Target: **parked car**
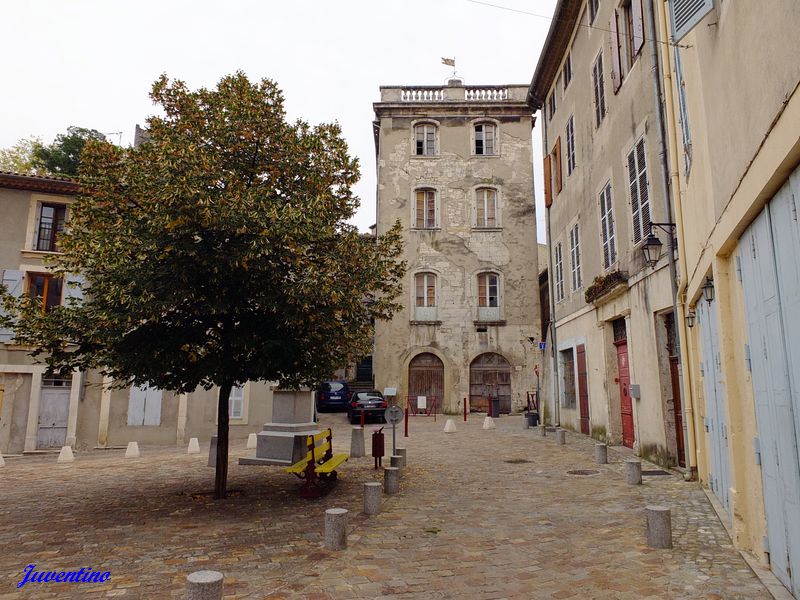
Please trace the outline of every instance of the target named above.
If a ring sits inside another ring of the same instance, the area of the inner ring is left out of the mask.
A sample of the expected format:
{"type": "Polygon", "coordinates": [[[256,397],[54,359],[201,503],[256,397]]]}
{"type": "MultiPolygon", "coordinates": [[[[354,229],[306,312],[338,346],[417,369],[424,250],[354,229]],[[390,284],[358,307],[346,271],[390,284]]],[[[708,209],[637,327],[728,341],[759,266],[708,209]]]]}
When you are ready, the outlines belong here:
{"type": "Polygon", "coordinates": [[[321,383],[317,391],[316,398],[316,404],[317,412],[325,412],[329,410],[345,410],[347,409],[351,394],[347,382],[340,380],[335,380],[331,381],[326,381],[321,383]]]}
{"type": "Polygon", "coordinates": [[[365,420],[370,419],[376,419],[381,422],[385,422],[384,413],[388,406],[387,402],[379,391],[367,391],[355,392],[352,396],[347,408],[348,414],[348,418],[352,424],[360,423],[362,410],[363,411],[365,420]]]}

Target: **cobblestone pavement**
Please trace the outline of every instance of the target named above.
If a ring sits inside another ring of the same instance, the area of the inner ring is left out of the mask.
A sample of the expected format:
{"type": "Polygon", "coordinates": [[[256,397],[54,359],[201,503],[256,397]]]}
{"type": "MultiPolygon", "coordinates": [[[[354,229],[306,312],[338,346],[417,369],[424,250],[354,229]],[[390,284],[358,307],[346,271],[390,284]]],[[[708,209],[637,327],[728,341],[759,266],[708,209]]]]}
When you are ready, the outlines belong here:
{"type": "MultiPolygon", "coordinates": [[[[622,462],[628,451],[609,449],[610,465],[594,465],[593,440],[570,433],[565,447],[522,427],[521,417],[501,417],[496,430],[482,431],[482,417],[474,416],[454,434],[443,434],[443,419],[412,418],[410,439],[402,440],[410,459],[397,496],[385,497],[382,514],[370,518],[362,515],[362,482],[381,479],[370,458],[352,459],[340,469],[341,478],[321,500],[298,499],[297,480],[276,468],[231,466],[229,483],[234,495],[221,503],[210,499],[214,470],[205,466],[206,455],[185,455],[185,450],[142,447],[142,459],[123,459],[123,451],[82,452],[71,465],[56,465],[56,455],[10,459],[0,471],[0,598],[182,598],[186,574],[203,568],[224,571],[226,598],[457,598],[474,599],[529,598],[715,598],[771,598],[733,546],[700,487],[674,476],[646,477],[642,487],[625,484],[622,462]],[[90,568],[112,573],[107,584],[29,583],[20,591],[15,586],[29,562],[41,570],[90,568]],[[645,546],[643,507],[655,503],[671,506],[675,547],[671,550],[651,550],[645,546]],[[349,549],[331,553],[322,547],[324,510],[335,506],[349,509],[349,549]],[[590,469],[598,473],[584,476],[566,474],[573,469],[590,469]]],[[[349,426],[342,415],[322,415],[323,424],[333,424],[336,449],[349,451],[349,426]]],[[[251,453],[239,445],[233,448],[233,457],[251,453]]]]}

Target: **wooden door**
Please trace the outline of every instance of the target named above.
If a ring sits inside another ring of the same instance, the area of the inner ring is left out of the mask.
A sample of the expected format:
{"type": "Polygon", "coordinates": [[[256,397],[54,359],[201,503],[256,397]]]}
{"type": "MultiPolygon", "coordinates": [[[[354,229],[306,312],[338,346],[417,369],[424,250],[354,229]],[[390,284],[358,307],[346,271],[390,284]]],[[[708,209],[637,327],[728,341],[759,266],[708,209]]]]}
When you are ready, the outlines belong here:
{"type": "Polygon", "coordinates": [[[579,409],[580,432],[586,435],[590,435],[589,401],[588,396],[588,383],[586,357],[585,346],[581,344],[577,346],[577,358],[579,409]]]}
{"type": "Polygon", "coordinates": [[[487,410],[489,396],[500,399],[499,409],[501,413],[511,413],[511,366],[503,356],[495,353],[485,353],[475,358],[470,366],[470,410],[487,410]]]}
{"type": "Polygon", "coordinates": [[[436,398],[436,412],[441,413],[442,409],[444,387],[443,383],[444,375],[444,366],[441,360],[435,355],[431,353],[423,353],[414,357],[409,364],[409,389],[408,394],[411,407],[414,411],[418,408],[416,404],[418,396],[426,396],[427,410],[432,406],[432,398],[436,398]]]}
{"type": "Polygon", "coordinates": [[[70,391],[70,385],[49,386],[45,384],[42,389],[41,393],[39,411],[37,443],[37,449],[60,448],[65,444],[66,439],[69,407],[70,391]]]}
{"type": "Polygon", "coordinates": [[[633,449],[635,438],[632,402],[630,395],[630,376],[628,358],[627,339],[614,342],[617,350],[618,372],[618,377],[620,392],[620,404],[622,423],[623,445],[633,449]]]}

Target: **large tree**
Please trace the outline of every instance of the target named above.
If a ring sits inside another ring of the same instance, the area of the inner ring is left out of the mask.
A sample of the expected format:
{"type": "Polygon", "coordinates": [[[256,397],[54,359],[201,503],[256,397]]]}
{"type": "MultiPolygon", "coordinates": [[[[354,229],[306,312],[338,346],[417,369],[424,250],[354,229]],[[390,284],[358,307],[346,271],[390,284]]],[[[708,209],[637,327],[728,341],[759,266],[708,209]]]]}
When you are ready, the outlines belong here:
{"type": "Polygon", "coordinates": [[[14,310],[18,340],[35,348],[34,353],[56,371],[97,368],[119,381],[185,392],[219,385],[215,497],[225,497],[228,459],[228,400],[231,387],[252,380],[277,381],[288,387],[316,384],[340,366],[371,351],[373,319],[388,319],[399,307],[396,301],[404,271],[399,225],[376,240],[363,236],[347,222],[359,204],[350,187],[358,180],[358,161],[350,157],[338,124],[287,123],[282,92],[268,79],[252,84],[242,72],[222,78],[215,89],[189,90],[183,82],[160,77],[150,94],[164,115],[149,118],[149,141],[137,149],[124,150],[104,141],[89,140],[81,159],[81,180],[87,192],[72,205],[69,226],[59,241],[63,252],[53,266],[65,276],[80,272],[85,299],[44,313],[35,300],[4,301],[14,310]]]}
{"type": "Polygon", "coordinates": [[[105,136],[97,130],[74,126],[70,126],[65,134],[58,134],[51,144],[47,145],[36,143],[32,146],[31,160],[33,167],[38,171],[58,175],[73,177],[78,175],[82,151],[89,140],[105,141],[105,136]]]}
{"type": "Polygon", "coordinates": [[[33,137],[20,139],[14,146],[4,149],[0,149],[0,170],[26,174],[36,174],[40,171],[34,164],[34,153],[37,148],[41,146],[41,142],[38,138],[33,137]]]}

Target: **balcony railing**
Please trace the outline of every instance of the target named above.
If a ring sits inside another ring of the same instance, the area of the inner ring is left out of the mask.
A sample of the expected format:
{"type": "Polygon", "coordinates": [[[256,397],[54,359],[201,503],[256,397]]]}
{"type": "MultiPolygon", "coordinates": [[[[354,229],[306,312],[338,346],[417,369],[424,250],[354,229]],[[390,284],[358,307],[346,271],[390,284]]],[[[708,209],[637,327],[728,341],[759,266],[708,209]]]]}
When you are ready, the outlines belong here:
{"type": "Polygon", "coordinates": [[[521,85],[474,86],[448,85],[450,86],[385,86],[381,88],[381,102],[425,103],[452,102],[478,102],[483,103],[492,102],[524,102],[526,98],[527,86],[521,85]]]}

